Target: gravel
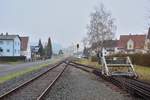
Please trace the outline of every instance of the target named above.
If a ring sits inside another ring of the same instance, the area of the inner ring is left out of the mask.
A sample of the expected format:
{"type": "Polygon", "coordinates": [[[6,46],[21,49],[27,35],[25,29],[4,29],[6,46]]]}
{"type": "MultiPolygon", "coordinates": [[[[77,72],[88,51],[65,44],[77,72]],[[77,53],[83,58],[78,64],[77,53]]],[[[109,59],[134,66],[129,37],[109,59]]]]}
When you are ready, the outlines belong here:
{"type": "Polygon", "coordinates": [[[36,100],[48,86],[56,77],[63,69],[65,65],[66,64],[63,64],[59,66],[60,67],[55,68],[47,73],[45,74],[41,77],[35,80],[31,83],[27,85],[16,91],[7,97],[3,99],[6,100],[36,100]]]}
{"type": "Polygon", "coordinates": [[[51,64],[51,65],[48,66],[50,67],[44,67],[40,69],[30,72],[20,76],[20,77],[13,78],[13,79],[0,84],[0,95],[1,95],[7,91],[8,91],[14,88],[28,80],[38,75],[43,72],[44,72],[49,68],[53,66],[55,64],[51,64]]]}
{"type": "Polygon", "coordinates": [[[102,79],[100,79],[94,75],[92,74],[87,73],[79,69],[77,69],[73,67],[69,66],[65,71],[62,76],[56,83],[52,88],[48,95],[44,98],[47,100],[131,100],[131,97],[125,96],[122,94],[113,90],[105,85],[102,79]]]}

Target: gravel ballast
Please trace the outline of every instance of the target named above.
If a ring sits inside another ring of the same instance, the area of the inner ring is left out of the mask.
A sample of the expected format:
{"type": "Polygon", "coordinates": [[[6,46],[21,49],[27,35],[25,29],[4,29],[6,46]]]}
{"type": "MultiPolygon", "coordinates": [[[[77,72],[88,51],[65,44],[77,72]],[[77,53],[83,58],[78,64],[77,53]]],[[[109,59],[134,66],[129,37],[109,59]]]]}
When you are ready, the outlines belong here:
{"type": "Polygon", "coordinates": [[[88,73],[76,68],[69,66],[66,70],[62,76],[56,83],[52,88],[48,95],[47,95],[45,99],[48,100],[131,100],[131,97],[124,96],[124,95],[111,89],[105,85],[102,81],[97,80],[97,77],[94,75],[88,73]]]}
{"type": "Polygon", "coordinates": [[[3,83],[0,84],[0,95],[1,95],[10,90],[14,88],[28,80],[38,75],[39,75],[39,74],[44,72],[56,64],[52,64],[50,65],[48,66],[50,67],[44,67],[40,69],[36,70],[33,71],[20,76],[12,79],[3,83]]]}
{"type": "Polygon", "coordinates": [[[63,69],[65,65],[66,64],[63,64],[59,66],[58,67],[53,69],[49,71],[48,72],[37,79],[26,85],[16,91],[12,93],[8,96],[3,99],[6,100],[36,100],[48,86],[56,77],[63,69]]]}

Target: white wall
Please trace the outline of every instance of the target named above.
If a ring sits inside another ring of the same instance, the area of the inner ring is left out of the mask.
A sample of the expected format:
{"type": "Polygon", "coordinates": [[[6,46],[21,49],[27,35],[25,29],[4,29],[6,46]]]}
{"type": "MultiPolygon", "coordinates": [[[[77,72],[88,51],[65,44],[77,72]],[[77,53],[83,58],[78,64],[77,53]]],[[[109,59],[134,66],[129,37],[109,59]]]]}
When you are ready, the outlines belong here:
{"type": "Polygon", "coordinates": [[[21,50],[20,52],[21,48],[21,42],[19,38],[20,37],[16,37],[14,40],[14,56],[20,56],[21,54],[21,50]]]}
{"type": "Polygon", "coordinates": [[[13,40],[0,40],[1,41],[0,44],[1,49],[2,47],[3,52],[1,52],[1,56],[13,56],[13,40]]]}
{"type": "Polygon", "coordinates": [[[127,43],[127,49],[129,50],[133,50],[134,48],[134,44],[133,40],[130,39],[127,43]]]}
{"type": "Polygon", "coordinates": [[[3,50],[3,52],[1,52],[0,56],[20,56],[20,45],[21,45],[19,37],[17,37],[13,40],[0,40],[1,42],[0,41],[0,46],[3,50]]]}

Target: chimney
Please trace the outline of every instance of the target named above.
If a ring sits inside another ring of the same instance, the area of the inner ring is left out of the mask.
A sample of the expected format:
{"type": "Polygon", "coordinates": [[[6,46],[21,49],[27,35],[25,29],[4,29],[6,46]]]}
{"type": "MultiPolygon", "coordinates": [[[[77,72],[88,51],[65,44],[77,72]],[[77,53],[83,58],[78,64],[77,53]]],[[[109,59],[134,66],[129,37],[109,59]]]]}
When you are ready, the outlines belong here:
{"type": "Polygon", "coordinates": [[[0,34],[3,36],[3,33],[0,34]]]}
{"type": "Polygon", "coordinates": [[[8,32],[6,32],[6,35],[8,35],[8,32]]]}

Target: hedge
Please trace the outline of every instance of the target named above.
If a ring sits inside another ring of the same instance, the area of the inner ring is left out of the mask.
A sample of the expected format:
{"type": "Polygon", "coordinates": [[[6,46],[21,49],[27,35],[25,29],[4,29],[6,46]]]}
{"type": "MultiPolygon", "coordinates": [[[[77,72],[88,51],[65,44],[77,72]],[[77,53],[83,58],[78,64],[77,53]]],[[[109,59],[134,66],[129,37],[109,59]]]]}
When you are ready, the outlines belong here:
{"type": "MultiPolygon", "coordinates": [[[[146,66],[150,67],[150,54],[115,54],[117,55],[113,55],[111,56],[118,57],[125,57],[129,56],[133,64],[137,65],[146,66]]],[[[98,58],[96,56],[92,56],[91,59],[92,62],[98,62],[98,58]]]]}
{"type": "Polygon", "coordinates": [[[149,66],[150,68],[150,54],[116,54],[118,55],[114,55],[112,56],[123,57],[129,56],[133,64],[138,65],[145,66],[149,66]]]}
{"type": "Polygon", "coordinates": [[[91,59],[92,62],[97,62],[98,61],[98,57],[94,56],[92,56],[91,59]]]}
{"type": "Polygon", "coordinates": [[[26,57],[24,56],[1,56],[0,59],[0,61],[21,61],[25,60],[26,57]]]}

